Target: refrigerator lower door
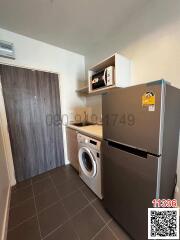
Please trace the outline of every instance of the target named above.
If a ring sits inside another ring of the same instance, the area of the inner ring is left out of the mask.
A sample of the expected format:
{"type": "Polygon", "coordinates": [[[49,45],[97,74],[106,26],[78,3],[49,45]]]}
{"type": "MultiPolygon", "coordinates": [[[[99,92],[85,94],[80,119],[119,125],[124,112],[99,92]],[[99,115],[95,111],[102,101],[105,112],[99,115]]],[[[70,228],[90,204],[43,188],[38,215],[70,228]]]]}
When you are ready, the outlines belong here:
{"type": "Polygon", "coordinates": [[[157,175],[158,169],[158,158],[150,155],[142,154],[142,157],[129,152],[123,151],[115,147],[109,145],[109,143],[103,140],[102,147],[102,160],[103,180],[104,202],[105,207],[114,218],[129,234],[133,239],[138,240],[144,240],[148,239],[148,207],[152,207],[152,201],[156,196],[157,175]]]}
{"type": "Polygon", "coordinates": [[[108,94],[103,95],[102,102],[103,130],[103,138],[107,140],[111,140],[146,150],[150,153],[161,155],[161,144],[162,139],[161,132],[163,125],[163,115],[164,93],[164,86],[163,81],[158,81],[150,83],[134,86],[122,89],[116,89],[107,93],[108,94]],[[144,97],[149,94],[153,94],[152,99],[147,97],[147,102],[144,97]],[[151,103],[153,105],[148,105],[151,103]]]}

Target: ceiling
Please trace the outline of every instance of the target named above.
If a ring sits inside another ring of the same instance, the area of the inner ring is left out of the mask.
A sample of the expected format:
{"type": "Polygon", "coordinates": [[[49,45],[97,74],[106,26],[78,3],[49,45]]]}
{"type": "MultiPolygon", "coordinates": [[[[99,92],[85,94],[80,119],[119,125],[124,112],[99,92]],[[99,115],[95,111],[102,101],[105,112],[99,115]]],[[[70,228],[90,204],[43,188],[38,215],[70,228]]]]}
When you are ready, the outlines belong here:
{"type": "Polygon", "coordinates": [[[133,14],[138,12],[149,0],[63,0],[5,0],[0,0],[0,27],[26,36],[52,44],[59,47],[85,55],[92,50],[94,45],[99,44],[108,36],[115,34],[119,31],[121,25],[125,23],[133,14]]]}

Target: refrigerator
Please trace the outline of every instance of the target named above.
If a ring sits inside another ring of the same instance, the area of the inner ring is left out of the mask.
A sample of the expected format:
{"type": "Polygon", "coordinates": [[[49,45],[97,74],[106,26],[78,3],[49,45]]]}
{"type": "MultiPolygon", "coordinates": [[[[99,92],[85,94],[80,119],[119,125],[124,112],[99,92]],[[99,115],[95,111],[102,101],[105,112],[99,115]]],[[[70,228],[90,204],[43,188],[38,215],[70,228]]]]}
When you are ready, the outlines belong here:
{"type": "Polygon", "coordinates": [[[173,197],[177,177],[176,173],[180,122],[180,90],[172,86],[163,80],[159,80],[150,83],[124,88],[118,88],[103,95],[102,100],[103,133],[102,150],[102,179],[104,199],[103,202],[104,206],[121,227],[127,232],[132,239],[137,240],[144,240],[148,239],[148,208],[152,208],[152,199],[172,199],[173,197]]]}

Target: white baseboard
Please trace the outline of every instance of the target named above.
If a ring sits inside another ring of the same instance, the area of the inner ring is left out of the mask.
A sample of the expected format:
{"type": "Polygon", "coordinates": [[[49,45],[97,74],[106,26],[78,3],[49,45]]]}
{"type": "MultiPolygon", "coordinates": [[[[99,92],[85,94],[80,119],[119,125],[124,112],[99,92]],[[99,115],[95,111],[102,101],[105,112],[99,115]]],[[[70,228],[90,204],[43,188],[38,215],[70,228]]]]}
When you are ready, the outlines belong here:
{"type": "Polygon", "coordinates": [[[1,240],[6,240],[7,238],[8,223],[9,217],[10,202],[11,194],[11,186],[9,186],[7,197],[5,209],[4,220],[3,224],[2,233],[1,240]]]}

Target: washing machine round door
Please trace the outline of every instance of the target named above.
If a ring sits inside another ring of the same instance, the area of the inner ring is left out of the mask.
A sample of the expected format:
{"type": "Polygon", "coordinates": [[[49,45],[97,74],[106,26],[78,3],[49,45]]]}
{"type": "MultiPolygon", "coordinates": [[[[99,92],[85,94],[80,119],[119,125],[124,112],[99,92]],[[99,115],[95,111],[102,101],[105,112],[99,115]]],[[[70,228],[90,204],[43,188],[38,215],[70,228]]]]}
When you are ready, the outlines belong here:
{"type": "Polygon", "coordinates": [[[89,149],[85,147],[81,147],[79,150],[79,163],[82,170],[84,174],[88,177],[95,177],[95,176],[97,172],[97,167],[96,162],[93,155],[89,149]]]}

